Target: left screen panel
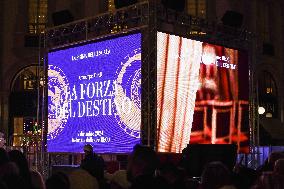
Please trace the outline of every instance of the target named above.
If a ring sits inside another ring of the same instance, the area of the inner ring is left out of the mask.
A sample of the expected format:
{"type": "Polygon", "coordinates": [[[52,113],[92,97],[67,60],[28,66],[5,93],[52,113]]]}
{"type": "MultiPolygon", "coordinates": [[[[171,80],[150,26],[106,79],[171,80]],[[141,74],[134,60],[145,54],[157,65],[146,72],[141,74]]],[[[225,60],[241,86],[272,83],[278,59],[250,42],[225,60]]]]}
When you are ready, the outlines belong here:
{"type": "Polygon", "coordinates": [[[47,152],[82,152],[84,144],[90,144],[94,147],[94,151],[98,153],[127,153],[132,151],[134,145],[140,142],[141,112],[141,33],[137,33],[115,38],[51,52],[48,55],[48,119],[47,152]]]}

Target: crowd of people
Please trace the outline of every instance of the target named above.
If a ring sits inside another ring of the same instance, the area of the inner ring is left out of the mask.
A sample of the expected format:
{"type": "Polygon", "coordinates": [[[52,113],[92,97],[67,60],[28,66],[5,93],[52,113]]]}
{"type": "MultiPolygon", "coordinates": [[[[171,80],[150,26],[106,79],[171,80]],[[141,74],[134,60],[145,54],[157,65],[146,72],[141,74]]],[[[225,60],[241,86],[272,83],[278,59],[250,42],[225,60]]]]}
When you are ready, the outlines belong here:
{"type": "Polygon", "coordinates": [[[0,148],[0,189],[43,189],[45,188],[45,184],[43,178],[40,173],[35,170],[30,170],[29,167],[28,162],[25,156],[21,151],[17,150],[12,150],[8,152],[3,148],[0,148]]]}
{"type": "Polygon", "coordinates": [[[237,163],[233,170],[228,169],[221,161],[209,162],[204,168],[200,177],[196,178],[188,176],[187,170],[178,164],[168,162],[160,163],[159,159],[155,151],[149,147],[140,145],[136,145],[129,156],[126,170],[119,170],[112,174],[108,173],[105,169],[105,162],[100,156],[94,153],[91,144],[84,147],[85,156],[81,163],[80,168],[76,169],[69,173],[56,171],[45,180],[39,172],[29,169],[28,162],[23,153],[17,150],[13,150],[8,152],[4,149],[0,147],[0,189],[97,189],[163,189],[284,189],[284,152],[273,152],[262,166],[255,170],[245,167],[237,163]]]}

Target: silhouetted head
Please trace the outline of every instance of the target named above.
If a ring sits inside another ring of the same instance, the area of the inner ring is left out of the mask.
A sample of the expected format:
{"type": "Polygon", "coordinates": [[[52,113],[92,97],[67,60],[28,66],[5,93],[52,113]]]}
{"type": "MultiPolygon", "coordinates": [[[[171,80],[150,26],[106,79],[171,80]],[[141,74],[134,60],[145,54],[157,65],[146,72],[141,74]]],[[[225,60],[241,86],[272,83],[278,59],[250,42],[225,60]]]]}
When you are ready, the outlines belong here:
{"type": "Polygon", "coordinates": [[[256,185],[251,188],[254,189],[283,189],[284,187],[284,176],[282,175],[275,174],[272,172],[263,172],[258,181],[256,185]]]}
{"type": "Polygon", "coordinates": [[[31,183],[30,172],[28,162],[26,158],[22,152],[18,150],[11,150],[13,151],[9,151],[8,153],[10,161],[14,162],[17,166],[19,169],[20,176],[24,179],[27,184],[30,185],[31,183]]]}
{"type": "Polygon", "coordinates": [[[93,155],[93,148],[90,144],[86,144],[84,147],[84,152],[86,156],[91,155],[93,155]]]}
{"type": "Polygon", "coordinates": [[[8,162],[6,163],[2,165],[1,164],[0,171],[0,178],[4,176],[15,176],[17,175],[18,177],[19,173],[19,170],[17,166],[14,162],[8,162]]]}
{"type": "Polygon", "coordinates": [[[162,177],[170,183],[172,184],[177,181],[180,175],[178,168],[172,163],[166,163],[162,165],[159,170],[160,170],[160,176],[162,177]]]}
{"type": "Polygon", "coordinates": [[[206,165],[201,176],[201,184],[203,189],[217,189],[225,185],[230,185],[231,183],[231,174],[228,168],[221,162],[212,162],[206,165]]]}
{"type": "Polygon", "coordinates": [[[46,189],[69,189],[70,187],[70,183],[67,175],[61,172],[58,172],[54,174],[46,180],[46,189]]]}
{"type": "Polygon", "coordinates": [[[279,159],[275,162],[274,167],[274,172],[277,174],[283,175],[284,177],[284,159],[282,158],[283,159],[279,159]]]}
{"type": "Polygon", "coordinates": [[[158,162],[158,160],[155,152],[149,147],[148,146],[136,145],[133,150],[133,151],[129,156],[129,158],[127,168],[127,179],[130,181],[141,175],[154,175],[158,162]]]}
{"type": "Polygon", "coordinates": [[[6,183],[0,180],[0,188],[3,189],[8,189],[8,187],[6,183]]]}
{"type": "Polygon", "coordinates": [[[284,158],[284,153],[282,152],[276,151],[274,152],[273,152],[270,154],[268,159],[268,163],[272,168],[273,169],[275,162],[279,159],[280,159],[284,158]]]}

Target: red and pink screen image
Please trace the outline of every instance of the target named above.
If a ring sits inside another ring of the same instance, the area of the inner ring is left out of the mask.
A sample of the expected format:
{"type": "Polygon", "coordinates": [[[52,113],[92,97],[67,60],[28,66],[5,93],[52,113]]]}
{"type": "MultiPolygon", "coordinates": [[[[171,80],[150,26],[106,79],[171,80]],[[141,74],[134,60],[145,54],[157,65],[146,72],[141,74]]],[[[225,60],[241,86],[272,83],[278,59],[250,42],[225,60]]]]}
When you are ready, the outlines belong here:
{"type": "Polygon", "coordinates": [[[248,57],[246,52],[181,37],[164,33],[158,32],[157,37],[157,148],[159,152],[172,152],[179,153],[189,144],[237,144],[239,153],[245,153],[249,152],[249,123],[248,98],[249,94],[248,63],[248,57]]]}

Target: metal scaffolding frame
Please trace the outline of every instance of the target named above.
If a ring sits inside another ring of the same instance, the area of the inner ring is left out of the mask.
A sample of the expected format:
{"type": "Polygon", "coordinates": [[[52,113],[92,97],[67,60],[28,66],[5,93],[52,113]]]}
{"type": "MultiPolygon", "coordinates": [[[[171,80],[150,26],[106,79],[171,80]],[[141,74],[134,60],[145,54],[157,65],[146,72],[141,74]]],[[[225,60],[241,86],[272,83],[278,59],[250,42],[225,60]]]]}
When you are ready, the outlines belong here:
{"type": "MultiPolygon", "coordinates": [[[[146,1],[131,6],[119,9],[113,12],[109,12],[51,28],[47,28],[41,38],[43,41],[43,49],[40,44],[39,65],[44,67],[45,74],[47,70],[46,56],[49,51],[95,40],[136,31],[142,32],[142,99],[141,110],[142,108],[142,123],[141,140],[143,144],[146,144],[155,148],[156,144],[156,80],[150,78],[156,78],[156,56],[157,50],[156,45],[157,31],[162,31],[201,41],[204,41],[233,48],[247,50],[252,58],[254,36],[246,30],[234,28],[215,23],[211,23],[203,19],[195,17],[166,8],[161,5],[151,1],[146,1]]],[[[253,85],[253,68],[255,60],[251,58],[250,65],[250,95],[250,108],[251,148],[251,153],[256,153],[255,149],[258,145],[257,138],[258,127],[256,127],[256,104],[255,91],[253,85]]],[[[42,146],[38,156],[39,168],[42,172],[46,172],[49,165],[46,159],[48,157],[45,152],[47,146],[45,145],[47,128],[42,128],[42,146]]],[[[47,106],[37,112],[42,114],[41,121],[47,123],[47,106]]],[[[46,76],[44,94],[41,100],[43,104],[47,104],[47,85],[47,78],[46,76]]]]}

